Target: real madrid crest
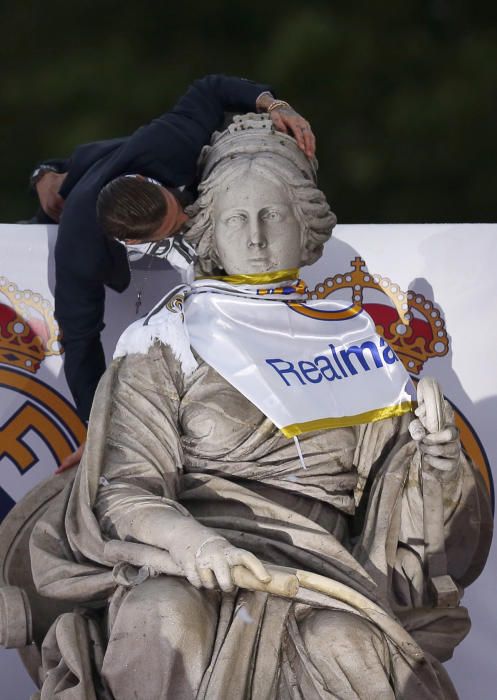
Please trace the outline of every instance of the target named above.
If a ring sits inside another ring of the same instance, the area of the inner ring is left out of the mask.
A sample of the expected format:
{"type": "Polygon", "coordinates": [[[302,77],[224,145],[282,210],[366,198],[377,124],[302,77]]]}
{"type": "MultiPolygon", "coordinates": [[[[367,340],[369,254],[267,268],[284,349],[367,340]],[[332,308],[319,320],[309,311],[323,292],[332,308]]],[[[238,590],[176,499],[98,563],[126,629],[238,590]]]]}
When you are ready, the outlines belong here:
{"type": "Polygon", "coordinates": [[[35,291],[19,289],[15,283],[0,276],[0,403],[2,410],[0,421],[0,468],[2,472],[2,486],[0,490],[0,520],[12,508],[16,501],[41,479],[38,467],[43,467],[43,476],[47,476],[54,471],[58,464],[85,439],[85,427],[70,402],[51,386],[35,376],[46,357],[62,354],[58,326],[53,316],[52,304],[35,291]]]}

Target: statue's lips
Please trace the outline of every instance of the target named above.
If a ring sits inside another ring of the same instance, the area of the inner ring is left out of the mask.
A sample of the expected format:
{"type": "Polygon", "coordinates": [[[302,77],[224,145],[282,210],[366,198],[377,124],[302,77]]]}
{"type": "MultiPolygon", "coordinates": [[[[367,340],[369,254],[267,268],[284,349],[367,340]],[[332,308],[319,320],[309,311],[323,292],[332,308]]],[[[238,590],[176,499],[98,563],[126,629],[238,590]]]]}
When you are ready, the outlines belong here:
{"type": "Polygon", "coordinates": [[[266,262],[268,258],[267,257],[266,255],[257,255],[259,256],[249,257],[247,259],[249,263],[255,263],[266,262]]]}

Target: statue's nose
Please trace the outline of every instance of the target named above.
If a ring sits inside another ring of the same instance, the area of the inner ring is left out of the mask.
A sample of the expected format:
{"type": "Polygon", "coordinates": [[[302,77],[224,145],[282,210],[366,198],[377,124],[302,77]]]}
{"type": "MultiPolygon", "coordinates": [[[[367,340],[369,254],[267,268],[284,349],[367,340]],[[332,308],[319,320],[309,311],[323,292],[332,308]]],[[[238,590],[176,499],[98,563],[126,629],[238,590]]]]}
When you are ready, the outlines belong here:
{"type": "Polygon", "coordinates": [[[252,247],[267,248],[267,240],[263,228],[262,224],[257,217],[251,221],[250,226],[249,234],[248,247],[252,247]]]}

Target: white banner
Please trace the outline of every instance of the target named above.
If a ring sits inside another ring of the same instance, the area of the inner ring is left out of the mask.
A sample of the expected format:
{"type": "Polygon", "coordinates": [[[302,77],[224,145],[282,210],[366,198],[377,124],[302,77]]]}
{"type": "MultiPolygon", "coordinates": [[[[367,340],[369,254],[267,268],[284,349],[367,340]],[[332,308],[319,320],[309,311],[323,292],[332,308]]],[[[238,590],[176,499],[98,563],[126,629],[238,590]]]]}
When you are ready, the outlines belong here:
{"type": "MultiPolygon", "coordinates": [[[[497,464],[495,421],[497,413],[497,375],[494,370],[497,325],[491,310],[497,294],[497,281],[494,266],[497,255],[497,225],[447,225],[390,225],[338,226],[323,258],[312,268],[301,271],[315,299],[340,300],[364,307],[374,319],[378,333],[386,338],[414,379],[424,374],[436,376],[454,407],[464,444],[482,474],[489,491],[492,487],[489,464],[497,464]]],[[[1,254],[0,273],[0,507],[4,515],[31,487],[52,473],[59,459],[83,438],[83,428],[76,415],[63,376],[53,317],[53,249],[56,232],[54,227],[5,225],[0,227],[1,254]]],[[[497,559],[495,545],[484,573],[467,592],[463,602],[470,610],[473,628],[447,667],[462,700],[493,700],[497,688],[495,586],[497,578],[497,559]]],[[[135,320],[136,297],[142,289],[142,313],[146,313],[179,279],[171,270],[135,271],[131,286],[123,296],[107,291],[106,326],[103,336],[107,357],[111,357],[117,339],[126,325],[135,320]]],[[[33,687],[15,651],[0,650],[2,700],[17,700],[33,693],[33,687]]],[[[304,358],[286,358],[290,363],[304,358]]]]}

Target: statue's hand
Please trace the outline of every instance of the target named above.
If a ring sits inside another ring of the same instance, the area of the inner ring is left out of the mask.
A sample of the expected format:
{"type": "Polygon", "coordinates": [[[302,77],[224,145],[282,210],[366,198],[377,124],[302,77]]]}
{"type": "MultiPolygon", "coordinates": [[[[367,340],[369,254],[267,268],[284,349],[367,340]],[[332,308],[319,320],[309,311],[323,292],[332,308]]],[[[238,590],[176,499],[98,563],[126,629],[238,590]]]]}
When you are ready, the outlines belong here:
{"type": "MultiPolygon", "coordinates": [[[[423,466],[427,465],[437,472],[442,472],[451,477],[460,464],[461,446],[459,438],[459,432],[455,425],[448,425],[442,430],[436,433],[428,434],[420,441],[419,446],[420,450],[423,455],[423,466]]],[[[439,473],[438,476],[444,476],[439,473]]]]}
{"type": "Polygon", "coordinates": [[[232,591],[235,586],[232,576],[231,570],[233,566],[243,566],[262,582],[267,583],[271,580],[271,576],[260,561],[250,552],[236,547],[223,538],[214,537],[199,548],[196,558],[196,567],[202,586],[211,589],[218,587],[227,592],[232,591]]]}
{"type": "Polygon", "coordinates": [[[454,414],[452,408],[448,402],[444,401],[444,425],[440,430],[433,432],[426,431],[425,405],[420,405],[415,412],[418,418],[411,423],[409,427],[412,436],[418,443],[419,449],[423,456],[423,467],[431,470],[440,478],[452,478],[460,463],[461,447],[458,430],[454,422],[454,414]]]}
{"type": "Polygon", "coordinates": [[[262,564],[252,553],[234,546],[223,537],[218,535],[214,531],[204,527],[191,518],[175,531],[168,546],[169,553],[190,583],[197,588],[220,589],[227,592],[232,591],[235,587],[232,576],[231,570],[233,566],[244,566],[259,580],[266,583],[272,578],[262,564]]]}

